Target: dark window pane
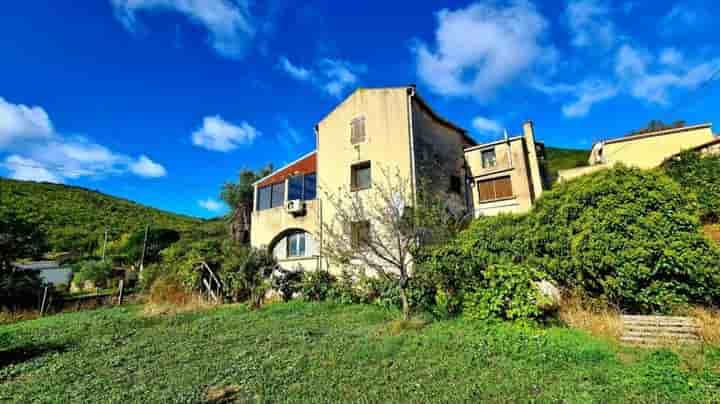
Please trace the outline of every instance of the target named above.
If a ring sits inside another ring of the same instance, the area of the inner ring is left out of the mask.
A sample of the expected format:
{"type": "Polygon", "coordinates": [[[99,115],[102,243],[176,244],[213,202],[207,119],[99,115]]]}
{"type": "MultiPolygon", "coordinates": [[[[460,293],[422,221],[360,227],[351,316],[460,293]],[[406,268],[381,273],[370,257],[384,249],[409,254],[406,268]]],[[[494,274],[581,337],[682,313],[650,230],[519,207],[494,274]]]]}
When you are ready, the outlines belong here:
{"type": "Polygon", "coordinates": [[[289,178],[288,183],[288,200],[303,199],[303,176],[299,175],[295,176],[289,178]]]}
{"type": "Polygon", "coordinates": [[[280,183],[274,184],[272,186],[272,192],[271,207],[279,207],[284,205],[284,200],[285,186],[284,181],[280,183]]]}
{"type": "Polygon", "coordinates": [[[351,167],[351,188],[354,190],[358,190],[367,189],[371,187],[371,166],[370,162],[364,162],[351,167]]]}
{"type": "Polygon", "coordinates": [[[316,174],[314,173],[305,175],[304,180],[304,200],[312,200],[316,198],[316,174]]]}
{"type": "Polygon", "coordinates": [[[495,151],[493,148],[492,150],[488,150],[482,151],[481,155],[482,161],[482,167],[485,168],[490,168],[496,166],[496,156],[495,151]]]}
{"type": "Polygon", "coordinates": [[[288,236],[287,240],[288,252],[288,257],[301,257],[305,256],[306,248],[305,249],[306,241],[306,233],[295,233],[288,236]]]}
{"type": "Polygon", "coordinates": [[[266,186],[258,189],[258,210],[262,210],[270,208],[271,192],[271,186],[266,186]]]}
{"type": "Polygon", "coordinates": [[[370,225],[369,221],[351,222],[351,244],[355,250],[362,249],[366,248],[369,244],[370,225]]]}

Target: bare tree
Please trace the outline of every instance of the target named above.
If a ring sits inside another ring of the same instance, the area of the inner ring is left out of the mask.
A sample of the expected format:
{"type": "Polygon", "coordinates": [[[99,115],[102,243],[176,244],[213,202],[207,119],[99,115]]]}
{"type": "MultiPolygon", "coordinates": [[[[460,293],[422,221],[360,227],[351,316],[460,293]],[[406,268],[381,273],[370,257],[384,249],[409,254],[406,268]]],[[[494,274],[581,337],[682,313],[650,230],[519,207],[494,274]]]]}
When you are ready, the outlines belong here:
{"type": "Polygon", "coordinates": [[[333,263],[351,271],[363,271],[368,269],[388,281],[397,283],[402,303],[403,318],[407,320],[411,314],[407,291],[409,279],[414,268],[415,259],[423,245],[441,241],[461,227],[467,217],[465,212],[454,215],[434,193],[414,190],[411,182],[397,172],[391,175],[387,169],[381,169],[381,181],[373,181],[372,188],[361,191],[340,188],[335,192],[327,192],[323,189],[325,200],[332,206],[332,219],[322,224],[323,234],[322,253],[333,263]]]}

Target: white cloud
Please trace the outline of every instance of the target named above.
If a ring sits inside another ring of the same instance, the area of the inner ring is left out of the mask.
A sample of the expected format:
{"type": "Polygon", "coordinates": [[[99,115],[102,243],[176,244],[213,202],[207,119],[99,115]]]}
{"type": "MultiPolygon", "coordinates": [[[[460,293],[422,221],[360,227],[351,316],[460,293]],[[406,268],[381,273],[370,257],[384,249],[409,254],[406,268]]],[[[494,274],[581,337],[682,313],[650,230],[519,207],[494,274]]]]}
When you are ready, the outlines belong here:
{"type": "Polygon", "coordinates": [[[308,68],[299,66],[292,64],[286,57],[281,57],[279,61],[279,67],[293,78],[300,81],[308,81],[313,83],[313,85],[322,91],[334,97],[339,98],[343,95],[346,89],[356,85],[359,75],[365,73],[367,69],[366,65],[355,64],[344,60],[336,59],[324,58],[318,61],[315,68],[308,68]]]}
{"type": "Polygon", "coordinates": [[[192,135],[192,140],[194,145],[214,151],[227,152],[235,149],[241,145],[252,143],[256,137],[261,133],[248,123],[244,121],[238,126],[224,120],[218,115],[216,116],[208,116],[203,119],[203,126],[197,130],[192,135]]]}
{"type": "Polygon", "coordinates": [[[422,42],[418,42],[414,48],[417,61],[418,76],[436,93],[449,96],[474,96],[481,100],[485,100],[492,96],[497,89],[508,83],[544,59],[546,55],[554,54],[554,48],[541,44],[549,24],[545,19],[529,1],[515,0],[506,7],[497,6],[493,3],[475,3],[463,9],[453,10],[443,9],[436,14],[438,26],[435,33],[435,42],[434,50],[422,42]]]}
{"type": "Polygon", "coordinates": [[[502,126],[498,121],[489,119],[484,117],[478,116],[473,119],[472,123],[473,127],[479,131],[486,132],[499,133],[503,130],[502,126]]]}
{"type": "Polygon", "coordinates": [[[303,81],[312,78],[312,74],[310,70],[299,66],[294,65],[285,57],[280,57],[279,62],[279,67],[287,73],[292,77],[298,80],[303,81]]]}
{"type": "Polygon", "coordinates": [[[150,173],[158,174],[163,167],[143,155],[138,161],[129,156],[115,152],[87,138],[78,136],[68,137],[56,132],[53,128],[48,114],[40,107],[30,107],[12,104],[0,98],[0,141],[0,151],[12,154],[5,159],[2,166],[8,170],[12,178],[62,183],[69,179],[85,177],[99,178],[109,175],[123,174],[129,171],[140,176],[146,176],[150,173]]]}
{"type": "Polygon", "coordinates": [[[14,104],[7,102],[4,98],[0,97],[0,148],[11,144],[28,140],[47,138],[51,137],[53,132],[53,127],[48,115],[43,108],[32,106],[32,107],[20,104],[14,104]]]}
{"type": "Polygon", "coordinates": [[[206,198],[208,199],[198,201],[199,206],[200,206],[205,209],[212,212],[219,212],[225,209],[225,207],[223,203],[212,198],[206,198]]]}
{"type": "Polygon", "coordinates": [[[24,158],[18,155],[11,155],[5,159],[4,167],[10,171],[9,177],[13,179],[43,182],[62,183],[62,179],[43,166],[41,163],[31,159],[24,158]]]}
{"type": "Polygon", "coordinates": [[[599,102],[607,100],[616,96],[620,90],[617,87],[609,83],[601,81],[589,80],[581,83],[573,90],[573,95],[577,98],[573,101],[562,106],[562,111],[565,117],[573,118],[583,117],[587,115],[593,105],[599,102]]]}
{"type": "Polygon", "coordinates": [[[249,11],[249,0],[110,0],[114,8],[116,16],[125,27],[131,32],[136,32],[138,24],[137,17],[137,12],[168,11],[183,14],[194,23],[205,27],[209,34],[208,40],[217,53],[225,57],[233,59],[241,58],[244,54],[248,44],[255,36],[257,31],[249,11]]]}
{"type": "Polygon", "coordinates": [[[617,35],[615,27],[613,23],[610,19],[610,11],[608,5],[602,0],[573,0],[568,3],[565,15],[569,26],[573,35],[571,42],[573,46],[580,47],[600,46],[604,48],[609,48],[615,43],[617,35]]]}
{"type": "Polygon", "coordinates": [[[141,155],[138,160],[130,165],[130,170],[137,175],[144,177],[153,178],[163,177],[167,174],[166,170],[162,165],[157,163],[153,161],[145,155],[141,155]]]}
{"type": "Polygon", "coordinates": [[[666,48],[661,51],[660,56],[660,62],[665,65],[671,66],[675,66],[680,65],[683,59],[683,56],[681,52],[674,48],[666,48]]]}
{"type": "Polygon", "coordinates": [[[345,89],[355,85],[358,79],[357,74],[366,72],[366,68],[361,65],[357,65],[344,61],[325,58],[320,63],[320,71],[325,78],[325,82],[322,86],[323,90],[329,94],[337,98],[341,97],[345,89]]]}
{"type": "Polygon", "coordinates": [[[683,4],[675,4],[672,8],[663,18],[661,21],[662,25],[681,23],[685,25],[690,26],[696,24],[700,17],[698,13],[694,10],[683,4]]]}
{"type": "MultiPolygon", "coordinates": [[[[691,64],[651,72],[652,65],[655,60],[649,52],[637,49],[629,45],[623,45],[616,56],[615,70],[618,77],[629,89],[631,96],[653,103],[664,105],[669,104],[670,90],[675,89],[681,89],[692,90],[713,77],[720,67],[720,57],[693,65],[691,64]]],[[[662,64],[662,53],[660,60],[662,64]]]]}

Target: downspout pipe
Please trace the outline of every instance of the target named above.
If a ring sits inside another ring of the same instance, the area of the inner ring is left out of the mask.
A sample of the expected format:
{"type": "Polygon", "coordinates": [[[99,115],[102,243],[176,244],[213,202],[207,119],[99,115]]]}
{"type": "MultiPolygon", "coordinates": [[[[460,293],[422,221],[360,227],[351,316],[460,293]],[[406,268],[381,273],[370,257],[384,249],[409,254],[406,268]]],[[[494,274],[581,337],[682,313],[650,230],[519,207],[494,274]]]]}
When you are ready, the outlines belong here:
{"type": "Polygon", "coordinates": [[[407,102],[408,114],[408,122],[410,154],[410,159],[411,165],[410,169],[411,181],[411,189],[413,197],[413,206],[417,206],[417,200],[416,167],[414,143],[414,132],[412,108],[413,97],[416,95],[416,88],[413,86],[407,88],[408,95],[407,102]]]}

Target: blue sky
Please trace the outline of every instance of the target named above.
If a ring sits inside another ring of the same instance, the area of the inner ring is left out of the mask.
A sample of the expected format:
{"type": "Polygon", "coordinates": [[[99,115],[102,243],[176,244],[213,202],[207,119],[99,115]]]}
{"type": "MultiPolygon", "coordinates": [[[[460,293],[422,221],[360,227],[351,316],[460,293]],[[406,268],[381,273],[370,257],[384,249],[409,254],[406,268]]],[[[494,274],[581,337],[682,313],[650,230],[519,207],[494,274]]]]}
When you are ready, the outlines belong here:
{"type": "Polygon", "coordinates": [[[551,146],[587,148],[598,139],[618,136],[645,125],[651,119],[718,122],[720,46],[713,22],[720,14],[720,1],[616,1],[604,0],[540,1],[417,1],[410,3],[364,0],[351,6],[339,1],[163,0],[100,0],[81,2],[67,0],[29,1],[7,3],[0,18],[0,176],[59,182],[83,186],[176,212],[209,218],[225,211],[217,196],[222,182],[234,179],[241,168],[257,168],[271,162],[279,166],[314,148],[313,126],[355,87],[417,84],[419,91],[440,114],[468,129],[479,142],[497,138],[504,128],[515,134],[525,119],[533,119],[538,137],[551,146]]]}

